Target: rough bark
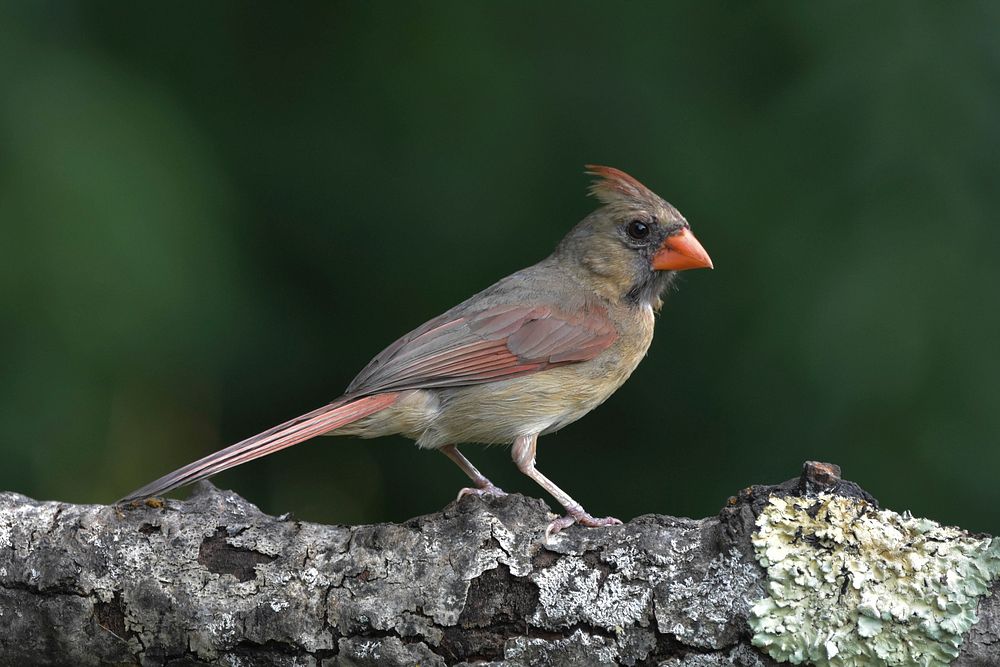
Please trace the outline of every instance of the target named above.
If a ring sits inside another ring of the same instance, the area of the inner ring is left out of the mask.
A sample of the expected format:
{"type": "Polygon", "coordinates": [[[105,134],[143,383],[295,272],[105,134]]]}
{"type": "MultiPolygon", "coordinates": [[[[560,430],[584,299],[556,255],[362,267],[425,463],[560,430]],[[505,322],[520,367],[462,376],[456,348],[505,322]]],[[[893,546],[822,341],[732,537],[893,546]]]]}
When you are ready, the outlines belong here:
{"type": "MultiPolygon", "coordinates": [[[[718,516],[697,520],[647,514],[619,527],[599,529],[572,527],[544,544],[541,535],[552,516],[543,501],[515,495],[486,499],[467,497],[439,512],[395,525],[327,526],[266,515],[238,495],[203,484],[188,501],[156,501],[125,507],[38,502],[13,493],[0,493],[0,664],[287,665],[612,664],[702,667],[721,665],[764,666],[778,664],[752,646],[748,618],[751,605],[765,595],[765,576],[750,541],[756,518],[771,494],[804,494],[822,491],[875,500],[826,464],[807,464],[801,477],[778,486],[755,486],[736,494],[718,516]]],[[[957,665],[993,665],[1000,645],[1000,605],[992,594],[979,603],[979,622],[966,638],[957,665]]]]}

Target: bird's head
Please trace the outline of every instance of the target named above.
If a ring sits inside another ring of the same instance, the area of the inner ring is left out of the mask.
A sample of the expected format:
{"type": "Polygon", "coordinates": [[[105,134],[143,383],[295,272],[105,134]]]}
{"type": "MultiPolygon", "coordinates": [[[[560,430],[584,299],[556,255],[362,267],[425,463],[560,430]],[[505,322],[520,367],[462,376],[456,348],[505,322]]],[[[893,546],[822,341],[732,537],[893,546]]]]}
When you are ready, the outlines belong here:
{"type": "Polygon", "coordinates": [[[658,307],[660,294],[669,283],[676,271],[698,268],[714,268],[710,257],[691,231],[689,223],[675,208],[629,175],[612,167],[587,165],[587,173],[596,177],[589,190],[603,205],[577,225],[560,243],[556,252],[557,257],[583,268],[595,288],[609,296],[615,295],[639,303],[648,303],[658,307]]]}

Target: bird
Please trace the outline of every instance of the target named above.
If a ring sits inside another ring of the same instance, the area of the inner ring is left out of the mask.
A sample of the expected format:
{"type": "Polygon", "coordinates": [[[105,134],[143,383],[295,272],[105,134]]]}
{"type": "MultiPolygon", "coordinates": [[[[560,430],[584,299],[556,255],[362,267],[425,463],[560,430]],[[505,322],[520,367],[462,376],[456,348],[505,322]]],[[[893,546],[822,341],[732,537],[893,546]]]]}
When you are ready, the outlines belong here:
{"type": "Polygon", "coordinates": [[[570,230],[546,259],[504,278],[396,340],[370,361],[339,397],[328,404],[199,459],[140,488],[121,499],[119,504],[155,497],[320,435],[346,435],[370,438],[399,434],[415,441],[418,447],[438,450],[454,462],[473,482],[458,495],[505,495],[458,450],[459,444],[474,443],[510,445],[514,464],[560,503],[566,513],[546,526],[546,538],[574,524],[590,527],[621,525],[617,517],[594,517],[536,467],[537,439],[576,421],[607,400],[629,377],[649,350],[663,295],[681,270],[714,267],[711,259],[678,210],[633,177],[613,167],[587,164],[585,173],[593,177],[588,191],[601,205],[570,230]]]}

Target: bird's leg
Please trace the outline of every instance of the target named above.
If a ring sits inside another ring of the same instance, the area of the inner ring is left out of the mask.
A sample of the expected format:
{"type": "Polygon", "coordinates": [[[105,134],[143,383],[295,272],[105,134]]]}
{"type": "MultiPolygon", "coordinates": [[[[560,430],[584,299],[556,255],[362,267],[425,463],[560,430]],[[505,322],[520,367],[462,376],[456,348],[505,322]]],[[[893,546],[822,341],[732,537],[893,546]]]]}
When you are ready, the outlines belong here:
{"type": "Polygon", "coordinates": [[[535,468],[535,459],[537,440],[537,433],[526,436],[520,436],[515,440],[512,450],[512,457],[519,470],[531,478],[556,499],[565,508],[567,515],[551,522],[547,528],[545,534],[546,539],[565,528],[575,523],[589,527],[596,527],[623,524],[620,520],[614,517],[596,518],[587,513],[581,505],[535,468]]]}
{"type": "Polygon", "coordinates": [[[475,487],[467,487],[460,490],[457,499],[461,499],[465,495],[470,494],[479,496],[486,495],[502,496],[506,494],[503,490],[496,486],[488,479],[459,451],[455,445],[445,445],[438,449],[459,466],[474,483],[475,487]]]}

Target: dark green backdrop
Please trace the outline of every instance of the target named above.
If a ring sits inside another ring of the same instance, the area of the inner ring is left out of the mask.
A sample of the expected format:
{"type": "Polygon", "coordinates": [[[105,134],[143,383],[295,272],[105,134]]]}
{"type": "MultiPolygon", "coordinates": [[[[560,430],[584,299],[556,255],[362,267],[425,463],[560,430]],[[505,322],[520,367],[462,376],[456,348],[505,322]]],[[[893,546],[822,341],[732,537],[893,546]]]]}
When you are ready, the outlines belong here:
{"type": "MultiPolygon", "coordinates": [[[[889,506],[982,530],[1000,532],[1000,226],[1000,11],[996,3],[698,3],[290,3],[265,9],[244,3],[7,2],[0,18],[0,488],[75,502],[107,502],[180,464],[336,397],[363,364],[392,339],[507,273],[544,257],[565,231],[595,206],[585,192],[584,162],[612,164],[632,173],[684,211],[718,268],[688,274],[663,311],[651,352],[629,383],[596,412],[540,444],[539,466],[596,514],[712,514],[741,486],[791,478],[805,459],[832,460],[889,506]]],[[[436,510],[450,500],[465,478],[444,457],[393,438],[374,441],[320,439],[217,478],[267,509],[321,522],[389,521],[436,510]]],[[[468,447],[468,455],[503,488],[540,495],[511,465],[505,448],[468,447]]]]}

